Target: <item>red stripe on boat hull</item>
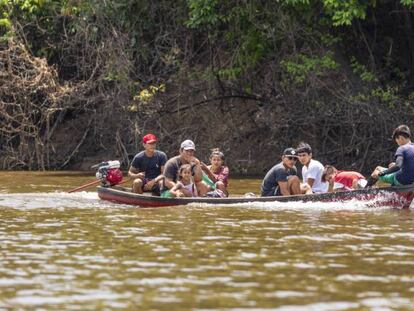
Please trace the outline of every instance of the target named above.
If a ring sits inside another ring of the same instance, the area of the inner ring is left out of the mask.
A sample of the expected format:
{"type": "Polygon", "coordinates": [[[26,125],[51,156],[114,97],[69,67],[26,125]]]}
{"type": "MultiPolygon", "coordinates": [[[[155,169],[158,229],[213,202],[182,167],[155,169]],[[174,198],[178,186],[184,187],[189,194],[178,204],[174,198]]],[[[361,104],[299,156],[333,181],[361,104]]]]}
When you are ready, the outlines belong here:
{"type": "Polygon", "coordinates": [[[125,188],[119,187],[108,188],[106,187],[98,187],[98,194],[101,199],[116,203],[134,205],[141,207],[156,207],[184,205],[192,203],[196,203],[219,204],[219,205],[256,202],[345,202],[351,200],[355,200],[367,202],[367,206],[386,206],[398,208],[408,208],[414,197],[414,185],[408,185],[408,186],[377,188],[319,194],[273,197],[240,197],[218,198],[194,197],[196,198],[165,198],[154,196],[136,194],[131,192],[125,188]]]}

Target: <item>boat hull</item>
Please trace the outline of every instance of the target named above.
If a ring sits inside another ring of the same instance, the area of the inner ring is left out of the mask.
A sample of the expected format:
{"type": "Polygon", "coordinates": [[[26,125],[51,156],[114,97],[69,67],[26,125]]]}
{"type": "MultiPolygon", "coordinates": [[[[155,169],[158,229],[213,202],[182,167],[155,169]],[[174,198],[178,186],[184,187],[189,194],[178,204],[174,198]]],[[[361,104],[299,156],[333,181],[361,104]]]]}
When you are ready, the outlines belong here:
{"type": "Polygon", "coordinates": [[[414,184],[410,185],[396,187],[374,188],[338,192],[318,194],[269,197],[235,197],[221,198],[199,197],[171,198],[165,198],[143,194],[139,194],[133,193],[128,189],[121,187],[108,187],[98,186],[98,195],[100,199],[110,201],[116,203],[134,205],[140,207],[151,207],[178,206],[190,204],[199,203],[222,205],[256,202],[344,202],[352,200],[363,201],[367,202],[367,206],[387,206],[397,208],[409,208],[414,196],[414,184]]]}

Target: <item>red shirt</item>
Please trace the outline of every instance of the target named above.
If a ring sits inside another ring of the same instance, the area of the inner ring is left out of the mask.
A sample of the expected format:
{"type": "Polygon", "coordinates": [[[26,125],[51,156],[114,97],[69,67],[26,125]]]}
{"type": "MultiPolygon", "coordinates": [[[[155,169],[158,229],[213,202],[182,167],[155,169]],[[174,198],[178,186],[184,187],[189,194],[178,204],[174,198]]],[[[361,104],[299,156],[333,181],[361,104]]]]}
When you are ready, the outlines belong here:
{"type": "Polygon", "coordinates": [[[340,183],[344,185],[348,188],[352,188],[352,184],[354,180],[365,179],[365,177],[361,174],[359,172],[351,171],[339,171],[335,177],[334,181],[338,183],[340,183]]]}
{"type": "Polygon", "coordinates": [[[211,166],[209,166],[210,171],[212,172],[216,180],[213,182],[222,181],[224,184],[226,188],[228,185],[229,170],[227,166],[221,166],[218,172],[213,172],[211,166]]]}

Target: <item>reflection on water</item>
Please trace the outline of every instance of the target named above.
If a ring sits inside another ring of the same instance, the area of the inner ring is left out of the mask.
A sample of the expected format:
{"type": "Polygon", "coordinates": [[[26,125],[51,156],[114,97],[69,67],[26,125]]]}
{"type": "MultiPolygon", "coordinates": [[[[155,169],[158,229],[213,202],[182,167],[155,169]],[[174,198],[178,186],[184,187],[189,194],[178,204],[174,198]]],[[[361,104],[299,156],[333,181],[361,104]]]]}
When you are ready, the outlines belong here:
{"type": "MultiPolygon", "coordinates": [[[[84,192],[69,194],[63,192],[91,180],[88,176],[43,175],[7,173],[12,177],[5,183],[0,184],[1,253],[0,258],[0,309],[69,309],[86,310],[109,309],[170,310],[202,310],[209,309],[232,310],[411,310],[414,299],[414,225],[412,212],[387,209],[366,209],[355,202],[341,205],[317,204],[258,204],[227,207],[197,206],[150,209],[141,209],[99,201],[95,192],[84,192]],[[12,181],[25,180],[25,185],[12,186],[12,181]]],[[[234,180],[231,184],[241,189],[246,181],[234,180]]],[[[258,185],[259,181],[251,179],[250,184],[258,185]]]]}

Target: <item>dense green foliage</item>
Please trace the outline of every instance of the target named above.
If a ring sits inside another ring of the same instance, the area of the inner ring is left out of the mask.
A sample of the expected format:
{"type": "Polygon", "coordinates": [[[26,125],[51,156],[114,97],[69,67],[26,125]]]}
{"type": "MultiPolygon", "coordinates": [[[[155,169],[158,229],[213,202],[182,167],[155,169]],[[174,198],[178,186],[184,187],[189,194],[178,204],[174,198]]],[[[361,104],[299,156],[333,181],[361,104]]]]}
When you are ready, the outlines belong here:
{"type": "Polygon", "coordinates": [[[128,162],[128,157],[139,148],[139,136],[146,131],[155,131],[162,139],[162,146],[170,155],[175,152],[179,140],[189,137],[199,141],[202,153],[215,146],[224,148],[233,167],[238,171],[260,172],[271,164],[280,150],[301,140],[309,141],[323,160],[345,168],[366,169],[378,162],[387,161],[394,147],[386,138],[395,125],[411,122],[413,115],[414,79],[414,0],[386,1],[365,0],[232,0],[228,1],[208,0],[166,1],[122,0],[0,0],[0,24],[2,81],[0,120],[5,126],[0,129],[0,156],[3,168],[68,168],[86,157],[116,157],[128,162]],[[48,62],[45,66],[38,64],[42,58],[48,62]],[[62,138],[69,130],[72,138],[62,138]]]}

